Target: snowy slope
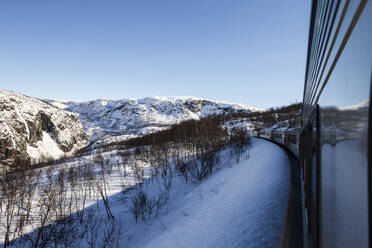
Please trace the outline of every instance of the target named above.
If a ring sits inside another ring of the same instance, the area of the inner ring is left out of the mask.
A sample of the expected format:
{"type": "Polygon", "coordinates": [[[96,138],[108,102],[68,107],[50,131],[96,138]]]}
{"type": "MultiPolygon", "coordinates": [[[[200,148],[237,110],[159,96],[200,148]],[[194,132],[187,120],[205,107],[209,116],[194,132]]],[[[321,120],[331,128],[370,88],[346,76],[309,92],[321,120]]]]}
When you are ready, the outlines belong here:
{"type": "Polygon", "coordinates": [[[231,131],[238,129],[247,131],[248,132],[252,131],[255,127],[254,125],[249,118],[239,118],[237,119],[233,119],[224,123],[224,127],[231,133],[231,131]]]}
{"type": "Polygon", "coordinates": [[[0,165],[6,165],[10,166],[17,160],[37,162],[42,158],[57,158],[67,153],[81,148],[87,144],[87,139],[82,126],[75,114],[62,110],[36,99],[4,90],[0,90],[0,165]]]}
{"type": "Polygon", "coordinates": [[[288,200],[290,171],[290,163],[284,151],[277,146],[264,140],[254,139],[253,146],[249,152],[250,158],[231,168],[225,168],[197,187],[177,199],[173,199],[167,214],[147,228],[144,233],[136,234],[136,230],[131,230],[133,240],[128,247],[212,247],[280,247],[280,239],[283,231],[288,200]]]}
{"type": "Polygon", "coordinates": [[[172,124],[191,119],[197,119],[211,115],[227,113],[248,112],[254,111],[257,109],[240,104],[235,104],[216,101],[212,101],[191,97],[149,97],[141,99],[105,100],[98,100],[86,102],[68,102],[53,100],[45,100],[49,103],[57,107],[79,114],[79,118],[88,134],[91,141],[95,141],[102,138],[111,139],[112,136],[120,136],[115,139],[126,139],[129,134],[131,138],[134,135],[141,135],[165,129],[172,124]]]}
{"type": "MultiPolygon", "coordinates": [[[[253,139],[252,147],[241,156],[240,164],[236,164],[236,159],[232,157],[229,148],[221,152],[221,166],[215,173],[200,184],[186,183],[182,177],[175,175],[172,181],[172,185],[167,206],[161,210],[158,217],[146,223],[135,221],[130,209],[130,196],[121,192],[122,178],[116,171],[107,178],[110,207],[115,220],[108,220],[102,203],[93,196],[86,211],[92,213],[91,225],[97,230],[80,233],[83,225],[77,221],[77,227],[68,239],[73,242],[67,247],[91,247],[90,242],[99,244],[111,229],[115,235],[109,237],[113,240],[107,247],[177,247],[181,248],[210,247],[233,248],[248,247],[280,247],[280,241],[283,234],[288,203],[290,182],[290,162],[285,152],[279,147],[265,140],[253,139]]],[[[142,186],[147,190],[156,190],[159,186],[157,180],[152,180],[142,186]]],[[[21,239],[11,247],[25,247],[21,239]]],[[[129,176],[124,184],[133,185],[133,177],[129,176]]],[[[0,239],[3,234],[0,227],[0,239]]]]}
{"type": "MultiPolygon", "coordinates": [[[[241,163],[237,164],[235,159],[231,157],[229,150],[221,152],[221,169],[200,184],[185,184],[184,180],[179,177],[174,178],[168,205],[159,217],[148,223],[136,223],[129,210],[123,204],[123,194],[113,194],[110,200],[112,204],[111,208],[119,224],[123,222],[123,227],[118,247],[149,248],[166,247],[193,248],[198,247],[209,248],[274,247],[280,247],[280,241],[283,233],[289,197],[290,181],[290,162],[285,152],[279,147],[267,141],[253,138],[252,147],[242,155],[241,163]]],[[[103,223],[106,217],[104,211],[99,214],[103,223]]],[[[150,190],[157,188],[156,184],[148,184],[150,190]]],[[[121,184],[113,179],[111,185],[121,184]]],[[[87,244],[84,240],[81,244],[87,244]]]]}

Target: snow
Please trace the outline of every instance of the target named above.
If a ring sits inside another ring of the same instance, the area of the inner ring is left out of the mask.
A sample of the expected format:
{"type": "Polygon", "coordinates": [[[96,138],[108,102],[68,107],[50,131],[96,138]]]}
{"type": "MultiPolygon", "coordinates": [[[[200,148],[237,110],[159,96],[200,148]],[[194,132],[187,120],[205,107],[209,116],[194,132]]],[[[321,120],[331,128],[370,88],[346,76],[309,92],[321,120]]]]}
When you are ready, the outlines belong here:
{"type": "Polygon", "coordinates": [[[338,109],[342,111],[345,110],[355,110],[364,109],[368,109],[369,105],[369,100],[367,100],[369,99],[365,100],[359,103],[352,105],[341,107],[338,109]]]}
{"type": "Polygon", "coordinates": [[[57,159],[63,156],[64,152],[60,149],[57,143],[51,138],[50,134],[44,131],[42,133],[42,140],[36,142],[36,147],[27,144],[27,152],[29,155],[33,163],[37,163],[42,159],[48,157],[55,159],[57,159]]]}
{"type": "Polygon", "coordinates": [[[94,142],[100,139],[105,139],[109,136],[118,135],[141,135],[159,131],[164,129],[164,127],[187,120],[194,119],[198,119],[212,115],[227,113],[245,112],[249,113],[258,110],[245,105],[216,101],[207,100],[199,98],[186,96],[182,97],[161,97],[157,96],[138,99],[106,100],[100,99],[87,102],[69,102],[53,100],[44,100],[55,106],[78,114],[81,122],[89,136],[90,141],[94,142]]]}
{"type": "MultiPolygon", "coordinates": [[[[252,147],[242,155],[240,164],[236,164],[236,160],[232,158],[229,149],[221,151],[221,168],[200,184],[185,183],[183,178],[176,176],[173,181],[168,204],[165,210],[161,211],[158,217],[146,223],[141,222],[136,223],[128,208],[123,202],[123,195],[120,191],[120,176],[111,176],[109,180],[110,184],[109,191],[112,212],[117,222],[122,226],[123,230],[117,239],[120,247],[244,247],[279,247],[284,228],[289,196],[290,178],[290,162],[285,152],[277,146],[267,141],[253,138],[252,147]]],[[[100,204],[89,207],[96,210],[100,223],[104,223],[106,218],[104,210],[100,204]],[[100,205],[99,212],[95,209],[100,205]]],[[[153,193],[159,187],[155,180],[146,186],[149,194],[153,193]]],[[[83,240],[79,244],[83,246],[88,242],[83,240]]],[[[133,185],[133,179],[127,185],[133,185]]]]}
{"type": "Polygon", "coordinates": [[[130,247],[238,247],[279,247],[281,236],[283,231],[288,200],[290,169],[287,156],[279,147],[266,141],[255,139],[252,148],[249,152],[250,158],[231,168],[224,169],[194,189],[170,206],[169,213],[161,218],[148,229],[147,233],[141,233],[136,242],[132,243],[130,247]],[[160,223],[166,228],[163,232],[150,240],[146,240],[146,236],[153,236],[151,232],[158,232],[160,223]]]}
{"type": "Polygon", "coordinates": [[[68,106],[67,104],[62,102],[63,101],[54,101],[50,102],[50,104],[58,108],[62,109],[66,109],[68,106]]]}
{"type": "MultiPolygon", "coordinates": [[[[146,223],[141,222],[136,223],[133,216],[129,211],[125,196],[122,191],[123,179],[119,171],[114,171],[108,178],[108,191],[110,207],[115,217],[115,222],[123,228],[115,239],[119,243],[118,247],[235,247],[279,247],[284,228],[289,195],[290,179],[290,162],[285,152],[279,147],[267,141],[259,139],[253,139],[251,148],[242,154],[239,165],[231,155],[231,147],[220,152],[221,163],[217,171],[201,183],[186,183],[182,177],[175,174],[173,180],[168,203],[165,209],[162,209],[158,217],[152,219],[146,223]]],[[[87,210],[94,210],[100,230],[108,229],[106,214],[101,202],[94,198],[87,201],[87,210]]],[[[129,166],[125,184],[131,187],[136,184],[129,166]]],[[[156,191],[159,186],[155,179],[148,184],[144,184],[149,193],[156,191]]],[[[120,161],[120,157],[113,152],[101,154],[115,164],[115,160],[120,161]]],[[[77,240],[75,244],[79,247],[89,247],[86,236],[81,240],[77,240]]],[[[58,165],[67,169],[71,166],[79,166],[79,160],[58,165]]],[[[150,177],[150,168],[147,163],[142,165],[145,170],[145,177],[150,177]]],[[[52,140],[49,135],[43,133],[43,146],[52,140]]],[[[85,163],[95,158],[92,154],[83,158],[80,162],[85,163]]],[[[95,238],[100,240],[103,233],[99,232],[95,238]]]]}
{"type": "MultiPolygon", "coordinates": [[[[38,149],[33,149],[34,144],[30,144],[36,142],[39,137],[35,138],[36,130],[41,129],[41,114],[45,115],[53,125],[53,136],[51,137],[55,142],[44,140],[42,143],[54,144],[56,141],[62,149],[68,147],[67,151],[77,150],[87,145],[87,140],[84,133],[83,128],[76,114],[57,108],[40,100],[16,93],[0,89],[0,105],[1,109],[0,122],[0,137],[2,145],[7,147],[13,152],[22,154],[24,158],[27,156],[26,151],[31,151],[33,159],[42,155],[37,153],[38,149]],[[26,144],[29,147],[26,149],[26,144]]],[[[46,158],[56,157],[58,154],[48,154],[46,145],[41,147],[42,154],[46,158]]],[[[51,153],[55,153],[56,151],[53,146],[51,153]]]]}
{"type": "Polygon", "coordinates": [[[244,130],[249,132],[253,131],[254,127],[254,125],[250,120],[249,118],[242,118],[238,119],[234,119],[230,121],[228,121],[224,123],[224,127],[230,132],[235,129],[237,129],[244,130]]]}
{"type": "MultiPolygon", "coordinates": [[[[182,248],[209,247],[279,247],[284,228],[289,196],[290,182],[290,162],[285,152],[275,144],[261,139],[253,138],[252,147],[241,156],[241,162],[237,165],[235,159],[231,157],[229,148],[221,152],[221,168],[200,184],[185,183],[183,179],[177,176],[173,181],[169,201],[166,209],[156,218],[147,223],[135,223],[134,218],[123,203],[123,194],[119,194],[120,186],[119,177],[111,177],[110,182],[110,194],[111,209],[118,223],[122,223],[123,229],[120,238],[119,247],[178,247],[182,248]]],[[[158,184],[150,183],[147,188],[149,194],[157,190],[158,184]]],[[[102,224],[106,217],[102,205],[100,215],[102,224]]],[[[88,243],[84,240],[81,244],[88,243]]]]}

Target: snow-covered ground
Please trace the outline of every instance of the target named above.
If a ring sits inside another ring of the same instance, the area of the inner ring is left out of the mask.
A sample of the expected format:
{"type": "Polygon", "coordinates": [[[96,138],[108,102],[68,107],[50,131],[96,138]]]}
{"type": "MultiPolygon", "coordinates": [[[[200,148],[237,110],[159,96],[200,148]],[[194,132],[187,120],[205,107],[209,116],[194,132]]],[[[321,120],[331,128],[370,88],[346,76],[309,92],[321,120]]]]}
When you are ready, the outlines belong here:
{"type": "Polygon", "coordinates": [[[177,199],[172,199],[169,208],[168,213],[149,225],[142,233],[138,233],[136,226],[130,228],[131,238],[130,242],[125,242],[130,247],[259,247],[279,247],[285,221],[285,216],[288,203],[288,199],[290,176],[290,164],[286,154],[281,148],[265,140],[254,139],[252,148],[248,152],[250,156],[238,165],[222,169],[202,184],[191,188],[185,195],[179,195],[177,199]]]}
{"type": "Polygon", "coordinates": [[[58,145],[55,140],[53,140],[48,132],[43,131],[42,134],[42,140],[41,140],[35,143],[36,147],[27,144],[27,152],[31,159],[31,162],[36,163],[42,158],[46,158],[50,157],[56,159],[57,159],[61,157],[65,154],[58,146],[58,145]]]}
{"type": "MultiPolygon", "coordinates": [[[[186,183],[183,177],[174,173],[168,202],[159,212],[158,217],[150,218],[145,223],[141,221],[136,222],[131,211],[131,196],[133,190],[122,191],[123,178],[119,170],[107,176],[108,185],[107,190],[110,207],[115,220],[108,220],[102,201],[95,197],[86,203],[86,213],[93,213],[90,224],[75,223],[77,227],[70,238],[71,244],[67,247],[92,247],[93,242],[97,248],[107,235],[110,242],[106,247],[279,247],[284,228],[286,213],[288,204],[290,181],[290,162],[285,152],[277,146],[267,141],[253,138],[252,147],[243,153],[238,164],[236,159],[231,152],[231,147],[220,152],[220,162],[216,171],[210,177],[199,183],[186,183]],[[88,225],[86,231],[82,231],[84,225],[88,225]],[[110,230],[114,231],[110,237],[110,230]]],[[[144,183],[143,188],[150,195],[161,187],[159,181],[149,179],[149,165],[143,164],[145,175],[149,183],[144,183]]],[[[130,168],[124,184],[132,188],[136,184],[130,168]]],[[[78,166],[75,161],[64,164],[65,169],[72,166],[78,166]]],[[[13,247],[27,247],[26,244],[14,243],[13,247]]],[[[104,156],[110,157],[108,153],[104,156]]]]}

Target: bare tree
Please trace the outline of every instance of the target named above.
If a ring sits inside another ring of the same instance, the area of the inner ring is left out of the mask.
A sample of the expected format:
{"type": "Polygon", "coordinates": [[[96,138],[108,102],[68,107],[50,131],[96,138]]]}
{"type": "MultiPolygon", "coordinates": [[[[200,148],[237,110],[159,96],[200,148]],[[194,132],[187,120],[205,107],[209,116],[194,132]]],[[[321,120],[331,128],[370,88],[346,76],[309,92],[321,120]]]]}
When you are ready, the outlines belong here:
{"type": "Polygon", "coordinates": [[[100,168],[100,172],[99,176],[100,176],[96,182],[96,188],[97,192],[101,198],[105,208],[107,215],[108,219],[112,219],[113,220],[115,219],[111,211],[108,197],[107,192],[108,185],[107,178],[107,170],[111,171],[111,168],[106,166],[108,162],[104,160],[102,156],[98,155],[95,161],[99,164],[100,168]]]}

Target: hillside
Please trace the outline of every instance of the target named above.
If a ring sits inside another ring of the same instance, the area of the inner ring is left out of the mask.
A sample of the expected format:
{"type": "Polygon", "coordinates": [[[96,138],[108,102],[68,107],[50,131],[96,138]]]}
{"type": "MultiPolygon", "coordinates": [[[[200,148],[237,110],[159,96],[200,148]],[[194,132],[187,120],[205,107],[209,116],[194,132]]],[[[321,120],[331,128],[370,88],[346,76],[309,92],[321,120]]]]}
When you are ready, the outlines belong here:
{"type": "Polygon", "coordinates": [[[197,169],[202,169],[206,163],[205,155],[180,157],[175,161],[170,157],[164,157],[168,152],[151,148],[153,156],[148,157],[144,154],[133,154],[125,161],[106,153],[95,158],[96,164],[83,164],[67,163],[44,170],[39,170],[39,174],[29,173],[23,175],[31,184],[23,184],[24,179],[12,174],[6,185],[16,182],[17,187],[12,187],[3,203],[3,207],[15,207],[18,212],[18,206],[33,206],[20,210],[25,220],[16,215],[11,219],[12,223],[5,222],[5,214],[0,226],[0,246],[7,232],[11,238],[10,247],[239,247],[279,247],[284,228],[288,201],[290,170],[288,157],[280,148],[266,141],[253,139],[252,144],[245,147],[241,154],[236,154],[236,144],[223,147],[213,154],[213,172],[200,181],[195,173],[197,169]],[[188,168],[183,175],[181,164],[188,168]],[[27,192],[24,198],[20,192],[27,192]],[[36,218],[27,218],[35,214],[36,218]],[[26,190],[33,189],[32,194],[26,190]]]}
{"type": "Polygon", "coordinates": [[[84,147],[87,143],[87,138],[82,126],[76,115],[67,111],[56,108],[37,99],[4,90],[0,90],[0,167],[7,166],[14,166],[18,163],[25,162],[37,163],[44,159],[55,159],[84,147]]]}
{"type": "Polygon", "coordinates": [[[85,103],[50,101],[53,105],[36,99],[1,90],[2,122],[0,126],[5,134],[8,129],[10,144],[17,138],[20,144],[15,151],[23,154],[23,160],[36,162],[46,158],[57,158],[80,149],[76,156],[39,165],[31,170],[6,171],[0,181],[1,211],[7,215],[0,215],[0,240],[4,240],[5,246],[22,247],[32,246],[83,247],[141,247],[194,246],[200,244],[206,247],[214,247],[218,244],[240,247],[246,244],[261,246],[268,244],[275,246],[279,243],[282,232],[287,202],[288,185],[284,183],[289,175],[285,154],[271,144],[251,139],[251,131],[268,117],[282,117],[282,110],[260,112],[243,105],[209,101],[195,98],[155,97],[136,100],[104,101],[100,100],[85,103]],[[91,132],[91,142],[105,142],[100,149],[91,150],[84,129],[91,132]],[[213,228],[221,222],[229,224],[229,230],[213,228]],[[272,194],[281,195],[273,206],[272,194]],[[204,229],[204,233],[194,227],[193,223],[204,229]],[[277,182],[279,170],[283,181],[277,182]],[[273,152],[274,156],[265,156],[267,151],[273,152]],[[269,229],[263,229],[259,226],[263,223],[269,229]],[[209,240],[202,240],[205,235],[210,235],[209,240]],[[264,175],[266,184],[260,184],[264,175]],[[231,206],[240,206],[233,212],[231,206]],[[120,140],[124,136],[133,138],[120,140]],[[252,199],[259,205],[251,204],[252,199]],[[267,171],[275,171],[271,176],[267,171]]]}
{"type": "Polygon", "coordinates": [[[240,104],[237,104],[208,100],[192,97],[149,97],[141,99],[103,100],[97,100],[86,102],[70,102],[54,100],[44,100],[55,106],[78,114],[81,122],[88,135],[91,142],[104,139],[106,143],[117,141],[155,132],[166,129],[173,124],[192,119],[198,119],[212,115],[250,113],[257,109],[240,104]]]}

